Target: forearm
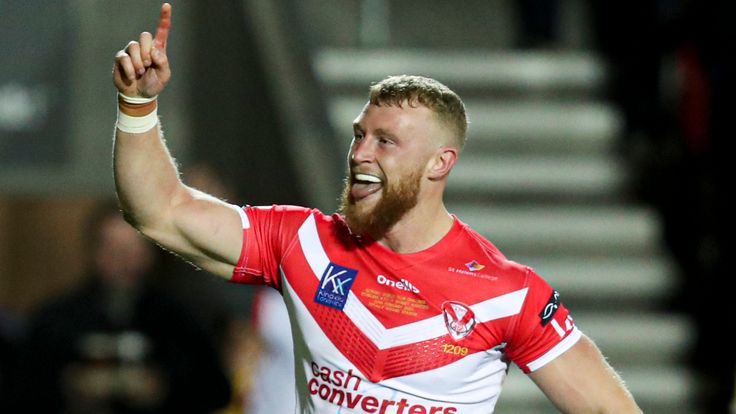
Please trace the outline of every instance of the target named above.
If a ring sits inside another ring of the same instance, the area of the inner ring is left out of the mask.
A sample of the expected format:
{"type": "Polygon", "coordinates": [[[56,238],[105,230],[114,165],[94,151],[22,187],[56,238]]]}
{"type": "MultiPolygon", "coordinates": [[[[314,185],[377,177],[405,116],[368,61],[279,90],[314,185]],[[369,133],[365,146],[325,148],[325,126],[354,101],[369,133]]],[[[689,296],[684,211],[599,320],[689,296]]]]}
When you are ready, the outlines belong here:
{"type": "Polygon", "coordinates": [[[169,217],[173,206],[183,201],[188,192],[181,181],[176,165],[163,140],[160,124],[143,133],[128,133],[116,128],[113,155],[113,164],[116,189],[121,206],[129,221],[141,230],[165,223],[165,217],[169,217]]]}

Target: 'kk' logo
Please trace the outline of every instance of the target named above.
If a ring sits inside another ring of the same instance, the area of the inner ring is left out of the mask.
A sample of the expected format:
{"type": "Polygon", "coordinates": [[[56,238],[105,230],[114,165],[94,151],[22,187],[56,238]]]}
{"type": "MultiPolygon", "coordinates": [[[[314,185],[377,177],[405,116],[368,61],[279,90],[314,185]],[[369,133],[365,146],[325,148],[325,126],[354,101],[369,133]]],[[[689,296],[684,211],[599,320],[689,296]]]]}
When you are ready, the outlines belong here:
{"type": "Polygon", "coordinates": [[[343,309],[347,300],[348,294],[357,275],[358,271],[330,262],[326,268],[321,278],[319,286],[315,296],[315,302],[341,310],[343,309]]]}

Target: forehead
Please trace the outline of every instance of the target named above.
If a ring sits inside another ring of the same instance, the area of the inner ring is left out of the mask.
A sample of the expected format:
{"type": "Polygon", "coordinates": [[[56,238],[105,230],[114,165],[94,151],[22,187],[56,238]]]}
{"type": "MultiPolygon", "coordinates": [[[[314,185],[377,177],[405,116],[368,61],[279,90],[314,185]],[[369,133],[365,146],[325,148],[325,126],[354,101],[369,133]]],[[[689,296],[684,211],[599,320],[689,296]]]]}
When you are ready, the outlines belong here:
{"type": "Polygon", "coordinates": [[[379,129],[401,136],[405,134],[420,133],[425,134],[432,131],[437,126],[434,114],[432,110],[422,105],[415,106],[411,106],[405,103],[400,107],[392,105],[384,105],[380,106],[367,103],[361,112],[354,121],[354,126],[368,132],[379,129]]]}

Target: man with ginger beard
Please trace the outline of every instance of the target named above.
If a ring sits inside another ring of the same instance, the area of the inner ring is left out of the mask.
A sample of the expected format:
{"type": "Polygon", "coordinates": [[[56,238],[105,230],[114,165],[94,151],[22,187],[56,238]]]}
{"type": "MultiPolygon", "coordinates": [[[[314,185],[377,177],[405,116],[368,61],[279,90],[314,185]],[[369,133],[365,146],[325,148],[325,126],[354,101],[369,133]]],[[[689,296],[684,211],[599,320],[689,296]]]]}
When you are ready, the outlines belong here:
{"type": "Polygon", "coordinates": [[[340,210],[353,234],[370,236],[374,240],[392,240],[391,232],[395,233],[405,226],[398,221],[416,224],[425,219],[436,220],[440,232],[448,230],[452,221],[442,202],[442,195],[449,172],[464,144],[467,125],[463,103],[457,95],[444,85],[432,79],[414,76],[389,78],[371,88],[369,101],[354,122],[354,135],[348,160],[349,169],[341,200],[340,210]],[[366,127],[377,124],[375,139],[366,141],[366,127]],[[422,206],[416,208],[422,194],[422,206]]]}
{"type": "Polygon", "coordinates": [[[277,289],[284,297],[293,330],[297,413],[472,414],[492,412],[511,361],[521,368],[561,411],[571,413],[641,413],[629,391],[593,342],[578,329],[556,291],[532,269],[506,259],[499,249],[445,209],[443,194],[450,173],[462,149],[467,126],[464,104],[452,90],[435,80],[419,76],[391,76],[370,87],[369,101],[354,121],[354,135],[348,155],[348,173],[339,213],[328,215],[316,209],[294,206],[238,207],[184,185],[161,136],[156,99],[172,76],[165,49],[171,22],[171,6],[164,3],[156,35],[144,32],[116,55],[113,77],[119,94],[113,164],[118,196],[130,222],[145,234],[201,268],[237,283],[263,284],[277,289]]]}

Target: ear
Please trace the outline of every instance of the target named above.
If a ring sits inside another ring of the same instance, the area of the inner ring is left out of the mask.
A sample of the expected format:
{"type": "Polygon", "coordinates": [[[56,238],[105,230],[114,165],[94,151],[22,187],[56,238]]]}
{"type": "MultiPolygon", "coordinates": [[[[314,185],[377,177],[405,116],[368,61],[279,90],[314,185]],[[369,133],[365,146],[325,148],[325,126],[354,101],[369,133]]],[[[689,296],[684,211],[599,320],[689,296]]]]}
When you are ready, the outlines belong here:
{"type": "Polygon", "coordinates": [[[434,181],[446,178],[457,161],[458,155],[458,149],[451,147],[440,147],[430,159],[428,166],[428,178],[434,181]]]}

